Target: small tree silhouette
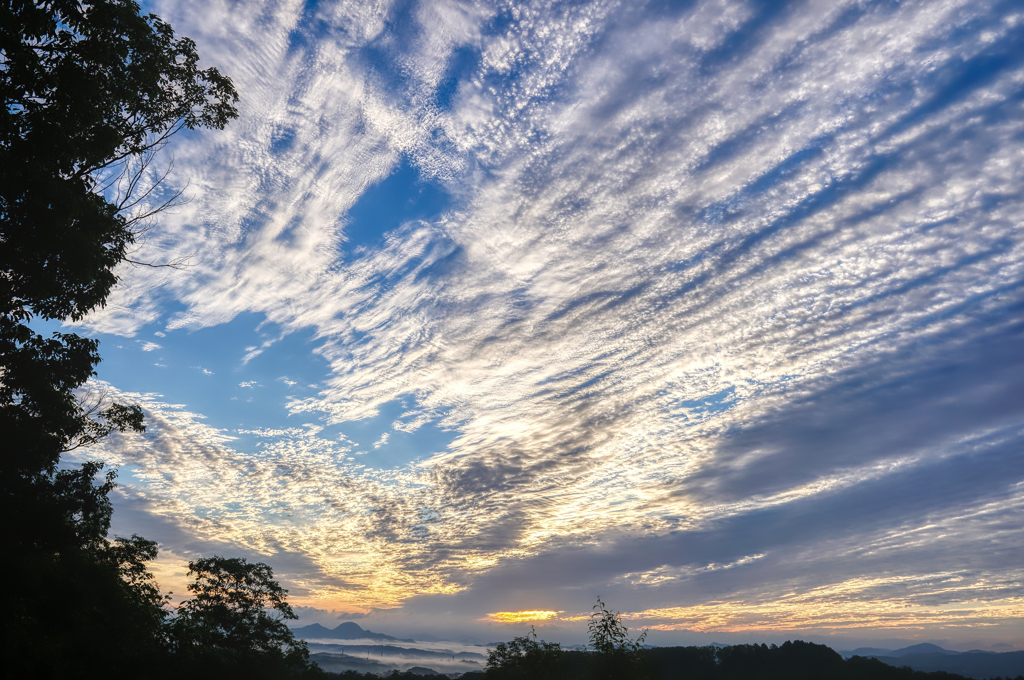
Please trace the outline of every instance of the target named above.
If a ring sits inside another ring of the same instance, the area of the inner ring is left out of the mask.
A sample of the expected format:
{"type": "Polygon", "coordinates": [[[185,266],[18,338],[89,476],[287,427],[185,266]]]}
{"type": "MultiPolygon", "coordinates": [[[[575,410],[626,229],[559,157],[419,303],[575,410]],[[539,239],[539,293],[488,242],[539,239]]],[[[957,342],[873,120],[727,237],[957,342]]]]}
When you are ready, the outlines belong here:
{"type": "Polygon", "coordinates": [[[648,677],[643,644],[647,635],[647,630],[634,640],[628,637],[628,628],[621,622],[621,613],[610,611],[599,596],[588,621],[589,641],[594,657],[590,665],[591,677],[600,680],[626,678],[638,680],[648,677]]]}
{"type": "Polygon", "coordinates": [[[549,643],[538,639],[535,630],[531,625],[531,631],[528,635],[514,638],[509,643],[501,643],[493,650],[489,652],[486,670],[488,678],[497,678],[501,680],[539,680],[560,678],[559,672],[562,659],[562,651],[559,643],[549,643]]]}

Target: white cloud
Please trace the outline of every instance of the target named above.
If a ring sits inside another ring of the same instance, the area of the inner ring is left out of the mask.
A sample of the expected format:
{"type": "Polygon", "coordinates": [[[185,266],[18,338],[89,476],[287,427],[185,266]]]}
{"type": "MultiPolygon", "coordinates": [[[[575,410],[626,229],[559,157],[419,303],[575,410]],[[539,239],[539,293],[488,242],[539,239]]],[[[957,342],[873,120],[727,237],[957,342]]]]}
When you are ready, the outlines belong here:
{"type": "MultiPolygon", "coordinates": [[[[238,434],[254,434],[267,442],[256,457],[231,449],[235,437],[200,421],[204,418],[177,405],[164,403],[147,395],[122,393],[107,385],[97,385],[118,399],[142,404],[147,414],[147,433],[143,436],[116,436],[86,453],[123,467],[131,465],[142,485],[137,491],[146,502],[150,514],[188,527],[190,540],[201,542],[232,542],[241,549],[263,554],[280,546],[304,554],[323,556],[312,560],[320,571],[301,575],[305,586],[324,596],[350,597],[350,604],[361,606],[397,604],[411,583],[409,575],[392,569],[408,559],[419,560],[416,535],[423,520],[422,506],[435,504],[431,490],[422,481],[423,473],[377,471],[345,462],[350,445],[320,437],[321,426],[311,425],[287,429],[238,430],[238,434]],[[338,579],[360,585],[361,593],[338,590],[338,579]],[[413,541],[395,543],[388,538],[398,533],[413,541]],[[393,566],[386,574],[377,567],[386,563],[393,566]],[[368,503],[378,509],[369,515],[364,510],[368,503]],[[347,559],[335,559],[341,551],[347,559]]],[[[454,588],[441,574],[432,569],[422,572],[421,592],[447,592],[454,588]]],[[[169,546],[173,550],[193,550],[186,546],[169,546]]]]}
{"type": "Polygon", "coordinates": [[[154,342],[146,342],[141,346],[142,351],[148,352],[153,351],[157,349],[162,349],[162,346],[154,342]]]}
{"type": "MultiPolygon", "coordinates": [[[[909,421],[897,424],[856,395],[899,387],[937,410],[946,402],[913,388],[979,347],[1004,347],[990,336],[1013,332],[1024,257],[1019,62],[995,69],[987,55],[1014,44],[1016,27],[987,3],[911,2],[889,5],[813,1],[797,7],[719,1],[698,3],[674,16],[625,3],[509,3],[486,11],[453,1],[413,5],[408,40],[398,39],[389,4],[338,3],[317,10],[327,36],[307,28],[301,3],[268,2],[242,16],[223,5],[166,4],[166,16],[240,85],[243,116],[225,131],[177,139],[175,183],[189,175],[196,199],[166,220],[148,247],[170,257],[200,249],[204,260],[184,272],[128,270],[109,307],[89,321],[94,328],[128,335],[166,315],[160,300],[169,293],[187,308],[171,317],[167,328],[216,326],[248,311],[263,315],[282,335],[245,349],[248,362],[290,333],[309,329],[330,369],[316,397],[293,399],[292,413],[323,415],[328,424],[363,420],[399,398],[414,404],[392,427],[410,433],[430,422],[452,431],[454,442],[422,467],[388,476],[349,463],[309,431],[282,434],[259,458],[218,450],[235,481],[256,494],[244,513],[208,527],[256,547],[277,540],[317,556],[322,569],[365,585],[364,602],[397,602],[417,578],[440,591],[459,587],[459,578],[532,556],[559,539],[582,545],[614,531],[664,535],[883,487],[911,468],[921,475],[1000,450],[988,438],[1012,443],[1020,411],[990,408],[991,420],[946,418],[940,426],[913,429],[914,404],[878,397],[909,421]],[[345,219],[351,207],[405,158],[454,195],[454,208],[430,223],[411,221],[352,258],[345,219]],[[459,49],[481,55],[444,105],[438,92],[459,49]],[[816,401],[864,416],[814,431],[816,401]],[[373,43],[401,73],[389,75],[364,55],[373,43]],[[275,476],[270,458],[300,470],[288,483],[275,476]],[[365,489],[338,502],[327,483],[365,489]],[[782,441],[777,422],[805,435],[782,441]],[[354,567],[337,564],[348,549],[359,556],[354,567]],[[415,508],[432,508],[437,518],[422,522],[415,508]],[[778,437],[756,442],[757,427],[778,437]]],[[[988,365],[973,365],[944,386],[954,400],[960,387],[995,405],[1002,385],[988,365]]],[[[182,505],[169,485],[154,489],[167,513],[183,519],[211,492],[197,472],[182,505]]],[[[922,522],[933,510],[922,500],[906,521],[922,522]]],[[[660,561],[620,574],[659,574],[660,561]]],[[[665,567],[672,582],[697,567],[665,567]]],[[[891,527],[877,530],[883,542],[900,533],[891,527]]]]}
{"type": "Polygon", "coordinates": [[[643,572],[622,574],[621,579],[632,585],[656,585],[664,583],[675,583],[699,574],[744,566],[752,563],[767,556],[762,553],[758,554],[745,556],[737,560],[724,564],[711,563],[703,566],[695,567],[674,567],[670,565],[662,565],[656,568],[643,572]]]}

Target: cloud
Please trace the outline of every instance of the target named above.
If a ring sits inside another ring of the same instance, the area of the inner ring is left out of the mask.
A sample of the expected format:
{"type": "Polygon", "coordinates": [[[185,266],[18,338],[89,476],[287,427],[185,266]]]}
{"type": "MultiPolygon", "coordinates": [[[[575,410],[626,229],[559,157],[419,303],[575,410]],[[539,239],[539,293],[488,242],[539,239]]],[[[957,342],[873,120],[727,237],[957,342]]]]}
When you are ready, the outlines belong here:
{"type": "Polygon", "coordinates": [[[97,385],[121,401],[140,403],[146,411],[147,431],[143,436],[116,436],[87,453],[132,471],[132,485],[124,487],[127,498],[145,508],[148,524],[181,527],[177,532],[156,531],[158,540],[175,554],[194,554],[201,545],[231,546],[231,551],[267,558],[301,604],[340,596],[354,608],[396,604],[409,589],[447,593],[458,588],[433,567],[424,568],[420,547],[430,538],[422,528],[435,521],[425,509],[436,505],[417,472],[382,472],[344,461],[350,446],[335,439],[321,438],[321,426],[311,425],[285,430],[238,430],[238,435],[253,434],[265,440],[256,457],[232,449],[235,437],[202,422],[202,416],[149,395],[119,392],[111,386],[97,385]],[[405,561],[412,563],[410,574],[393,568],[405,561]]]}
{"type": "Polygon", "coordinates": [[[148,352],[153,351],[157,349],[161,349],[162,346],[154,342],[146,342],[141,346],[142,351],[148,352]]]}
{"type": "MultiPolygon", "coordinates": [[[[372,418],[396,399],[412,404],[392,428],[406,434],[431,422],[455,435],[449,447],[415,466],[388,472],[351,464],[348,448],[306,427],[277,434],[251,455],[218,440],[195,459],[168,452],[189,449],[195,418],[151,400],[155,434],[139,452],[119,443],[122,460],[138,460],[161,514],[258,551],[287,545],[318,565],[301,587],[337,608],[394,606],[417,593],[440,593],[485,612],[525,610],[480,594],[484,584],[530,583],[528,566],[542,565],[551,586],[611,586],[664,626],[696,626],[715,613],[690,597],[722,597],[743,578],[755,584],[722,606],[714,628],[888,625],[901,602],[920,608],[921,627],[948,621],[989,622],[1012,618],[1022,543],[1007,527],[1024,479],[1013,463],[1024,425],[1020,358],[1024,239],[1021,17],[1000,3],[694,2],[669,11],[631,3],[510,3],[485,11],[465,3],[338,3],[318,8],[269,1],[241,17],[220,4],[166,3],[159,12],[200,44],[202,55],[235,77],[243,96],[241,118],[225,132],[176,139],[175,183],[190,175],[196,199],[166,219],[148,247],[170,258],[200,248],[204,260],[185,271],[127,270],[109,306],[87,321],[91,328],[128,336],[157,320],[169,329],[215,327],[248,310],[287,334],[312,328],[316,354],[330,365],[314,396],[292,396],[288,411],[326,427],[372,418]],[[403,162],[453,197],[450,209],[429,219],[410,218],[374,242],[354,244],[349,211],[403,162]],[[817,620],[800,612],[847,596],[852,602],[817,620]],[[953,538],[973,547],[971,565],[950,555],[953,538]],[[795,594],[772,610],[768,594],[785,587],[795,594]],[[972,597],[988,609],[958,614],[972,597]],[[181,467],[170,482],[151,471],[181,467]]],[[[550,611],[587,609],[550,591],[550,611]]],[[[246,348],[251,360],[270,345],[246,348]]]]}

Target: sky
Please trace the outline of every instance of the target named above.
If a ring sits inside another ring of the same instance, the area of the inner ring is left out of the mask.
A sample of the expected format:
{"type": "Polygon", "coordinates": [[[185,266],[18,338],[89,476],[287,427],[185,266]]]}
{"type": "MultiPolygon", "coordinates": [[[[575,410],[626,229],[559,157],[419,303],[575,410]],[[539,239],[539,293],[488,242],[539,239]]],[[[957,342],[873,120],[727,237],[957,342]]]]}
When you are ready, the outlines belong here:
{"type": "Polygon", "coordinates": [[[952,649],[1022,650],[1024,643],[1024,6],[1018,1],[618,1],[560,2],[160,0],[143,5],[195,40],[203,61],[230,76],[240,92],[239,118],[222,131],[182,132],[156,160],[170,175],[153,199],[183,188],[186,201],[153,219],[132,259],[177,268],[122,265],[109,303],[77,327],[102,341],[94,394],[145,406],[146,435],[116,437],[81,454],[120,466],[113,532],[159,540],[158,579],[181,599],[187,560],[218,553],[270,563],[305,624],[350,621],[394,635],[466,636],[504,641],[535,626],[542,639],[584,642],[587,616],[598,596],[654,645],[812,640],[836,647],[933,641],[952,649]]]}

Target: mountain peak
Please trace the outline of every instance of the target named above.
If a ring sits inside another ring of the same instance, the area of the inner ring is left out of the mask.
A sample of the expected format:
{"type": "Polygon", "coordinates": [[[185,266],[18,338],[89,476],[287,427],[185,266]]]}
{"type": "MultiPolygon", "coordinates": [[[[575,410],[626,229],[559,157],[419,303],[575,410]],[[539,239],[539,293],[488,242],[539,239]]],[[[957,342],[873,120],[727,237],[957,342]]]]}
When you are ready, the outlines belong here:
{"type": "Polygon", "coordinates": [[[890,655],[894,657],[900,657],[912,654],[933,654],[956,655],[960,654],[960,652],[945,649],[937,645],[926,643],[919,644],[895,650],[890,655]]]}
{"type": "Polygon", "coordinates": [[[404,642],[412,642],[414,641],[401,639],[381,633],[376,633],[365,629],[353,622],[343,622],[332,630],[316,623],[300,627],[292,628],[292,632],[298,639],[342,639],[346,640],[363,639],[404,642]]]}

